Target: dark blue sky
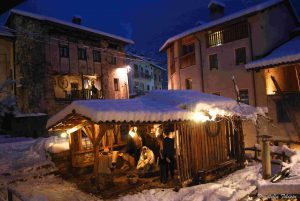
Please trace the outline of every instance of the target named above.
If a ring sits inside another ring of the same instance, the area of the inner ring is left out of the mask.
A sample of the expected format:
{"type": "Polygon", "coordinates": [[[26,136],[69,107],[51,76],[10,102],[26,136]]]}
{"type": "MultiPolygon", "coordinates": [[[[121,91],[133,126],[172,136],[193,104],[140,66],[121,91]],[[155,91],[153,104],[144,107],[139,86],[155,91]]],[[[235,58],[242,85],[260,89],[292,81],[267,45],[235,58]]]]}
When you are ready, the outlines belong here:
{"type": "MultiPolygon", "coordinates": [[[[68,21],[71,21],[72,15],[78,15],[82,16],[82,24],[86,26],[132,39],[135,41],[135,48],[140,53],[144,53],[146,56],[165,61],[166,56],[157,52],[160,47],[168,38],[194,26],[197,21],[208,21],[208,10],[207,6],[210,0],[27,0],[16,8],[20,9],[46,15],[68,21]]],[[[225,15],[255,4],[266,1],[267,0],[221,0],[226,4],[225,15]]],[[[292,0],[300,3],[300,0],[292,0]]]]}
{"type": "MultiPolygon", "coordinates": [[[[17,8],[42,14],[65,20],[70,21],[74,14],[82,16],[82,24],[86,26],[133,39],[136,44],[136,49],[150,57],[163,58],[158,53],[158,49],[166,39],[186,29],[194,26],[195,22],[199,20],[208,21],[208,10],[207,6],[210,0],[28,0],[17,8]]],[[[227,13],[246,7],[254,2],[259,2],[264,0],[223,0],[227,6],[226,9],[227,13]]]]}

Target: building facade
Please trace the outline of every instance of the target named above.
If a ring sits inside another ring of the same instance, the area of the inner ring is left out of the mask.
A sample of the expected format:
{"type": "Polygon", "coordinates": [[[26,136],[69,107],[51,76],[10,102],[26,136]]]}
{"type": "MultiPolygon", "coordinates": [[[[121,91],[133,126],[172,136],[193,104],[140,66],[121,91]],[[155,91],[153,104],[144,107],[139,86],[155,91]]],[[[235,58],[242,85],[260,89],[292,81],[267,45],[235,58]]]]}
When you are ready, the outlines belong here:
{"type": "MultiPolygon", "coordinates": [[[[222,12],[218,14],[210,13],[214,16],[212,21],[182,33],[169,39],[162,47],[161,51],[166,50],[168,58],[168,89],[191,89],[223,96],[235,99],[239,98],[241,102],[255,106],[262,107],[268,107],[270,114],[274,108],[270,107],[266,90],[266,81],[264,72],[260,71],[250,71],[245,68],[246,64],[252,61],[265,56],[277,47],[289,40],[293,31],[295,30],[299,23],[290,1],[280,0],[277,1],[271,0],[238,12],[222,17],[222,13],[225,9],[217,8],[223,5],[211,3],[210,12],[222,12]],[[239,89],[239,97],[237,97],[233,83],[232,78],[233,77],[239,89]]],[[[269,129],[272,135],[292,140],[289,135],[285,130],[276,131],[269,129]]],[[[246,133],[256,133],[255,129],[245,125],[246,129],[246,133]]],[[[256,143],[252,139],[251,144],[256,143]]],[[[250,138],[255,139],[251,135],[250,138]]]]}
{"type": "Polygon", "coordinates": [[[152,90],[161,90],[162,88],[162,71],[165,71],[165,69],[139,56],[132,56],[131,60],[128,63],[129,69],[128,73],[129,81],[129,91],[130,97],[133,97],[144,94],[152,90]]]}
{"type": "MultiPolygon", "coordinates": [[[[11,33],[5,30],[0,30],[0,84],[4,84],[7,80],[14,80],[14,73],[13,75],[14,69],[14,48],[13,50],[14,44],[14,35],[11,33]]],[[[2,90],[6,92],[0,93],[0,99],[7,95],[8,93],[13,94],[14,90],[14,86],[10,84],[11,85],[7,86],[3,89],[2,90]]]]}
{"type": "Polygon", "coordinates": [[[20,110],[25,113],[41,112],[49,114],[54,114],[67,104],[74,100],[91,99],[121,99],[128,98],[128,90],[127,75],[125,67],[124,48],[127,44],[134,43],[131,40],[85,27],[80,24],[80,18],[73,18],[73,23],[22,11],[13,10],[10,15],[6,23],[7,28],[15,33],[15,79],[17,84],[16,91],[17,102],[20,110]]]}

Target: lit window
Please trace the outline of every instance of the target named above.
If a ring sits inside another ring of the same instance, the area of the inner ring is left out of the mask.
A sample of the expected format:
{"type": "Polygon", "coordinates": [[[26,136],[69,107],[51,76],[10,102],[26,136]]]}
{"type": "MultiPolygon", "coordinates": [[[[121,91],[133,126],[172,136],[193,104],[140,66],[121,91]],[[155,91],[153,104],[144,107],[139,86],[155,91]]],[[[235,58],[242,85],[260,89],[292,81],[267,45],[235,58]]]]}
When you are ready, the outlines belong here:
{"type": "Polygon", "coordinates": [[[213,68],[218,69],[218,59],[217,54],[212,54],[214,55],[209,55],[209,65],[211,71],[213,68]]]}

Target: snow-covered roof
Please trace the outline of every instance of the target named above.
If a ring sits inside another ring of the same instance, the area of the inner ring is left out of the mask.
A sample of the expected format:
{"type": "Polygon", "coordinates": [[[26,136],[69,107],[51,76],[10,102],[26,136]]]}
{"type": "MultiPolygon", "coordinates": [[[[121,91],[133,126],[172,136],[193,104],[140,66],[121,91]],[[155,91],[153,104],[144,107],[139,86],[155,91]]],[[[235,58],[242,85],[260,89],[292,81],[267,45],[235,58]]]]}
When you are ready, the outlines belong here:
{"type": "Polygon", "coordinates": [[[154,66],[154,67],[159,69],[163,71],[166,71],[166,69],[160,66],[153,62],[150,62],[150,65],[154,66]]]}
{"type": "Polygon", "coordinates": [[[269,0],[269,1],[253,6],[249,8],[245,9],[239,11],[223,17],[205,24],[187,30],[183,32],[168,39],[163,45],[160,49],[159,51],[163,51],[168,45],[177,40],[184,37],[195,33],[212,27],[218,25],[235,19],[243,16],[251,14],[257,12],[261,11],[275,5],[284,1],[285,0],[269,0]]]}
{"type": "Polygon", "coordinates": [[[262,112],[251,106],[243,104],[238,104],[235,100],[210,94],[207,94],[191,90],[154,90],[143,96],[133,99],[105,100],[82,100],[73,102],[58,113],[50,118],[47,123],[47,128],[49,128],[56,125],[75,110],[76,114],[78,114],[88,118],[95,122],[156,122],[177,121],[192,120],[195,111],[203,112],[213,110],[226,116],[239,116],[244,119],[255,120],[258,114],[262,114],[262,112]]]}
{"type": "Polygon", "coordinates": [[[84,31],[85,31],[103,36],[104,36],[118,40],[129,44],[134,44],[134,42],[132,40],[119,36],[101,31],[73,23],[65,21],[50,17],[25,11],[23,11],[14,9],[10,11],[10,15],[12,14],[16,14],[32,18],[38,20],[50,22],[66,26],[84,31]]]}
{"type": "Polygon", "coordinates": [[[132,53],[129,53],[130,56],[134,58],[137,58],[157,68],[161,70],[166,71],[166,69],[160,66],[154,62],[149,58],[147,58],[143,56],[132,53]]]}
{"type": "Polygon", "coordinates": [[[0,26],[0,36],[10,37],[14,37],[14,34],[4,28],[1,28],[0,26]]]}
{"type": "Polygon", "coordinates": [[[219,5],[223,7],[227,7],[226,6],[223,2],[216,0],[211,0],[209,4],[208,3],[208,8],[212,7],[210,6],[214,4],[216,5],[219,5]]]}
{"type": "Polygon", "coordinates": [[[300,61],[300,36],[298,36],[287,42],[271,52],[270,54],[265,57],[251,62],[245,65],[245,68],[248,69],[258,68],[272,66],[276,66],[282,64],[291,63],[295,62],[300,61]]]}

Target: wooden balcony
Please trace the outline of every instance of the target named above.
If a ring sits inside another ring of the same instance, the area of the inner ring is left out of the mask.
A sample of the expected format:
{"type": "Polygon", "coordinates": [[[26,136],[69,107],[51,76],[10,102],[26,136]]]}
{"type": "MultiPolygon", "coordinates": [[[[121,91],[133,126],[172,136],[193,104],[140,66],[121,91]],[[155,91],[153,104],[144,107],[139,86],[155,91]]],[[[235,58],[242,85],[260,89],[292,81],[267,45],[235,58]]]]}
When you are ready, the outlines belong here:
{"type": "Polygon", "coordinates": [[[71,90],[70,92],[66,92],[65,95],[65,97],[56,97],[55,99],[58,101],[66,101],[70,102],[76,100],[83,100],[98,99],[102,99],[101,91],[99,90],[98,89],[96,94],[92,94],[90,89],[85,89],[83,90],[71,90]]]}
{"type": "Polygon", "coordinates": [[[180,67],[183,68],[188,67],[194,65],[195,65],[195,52],[191,52],[193,53],[190,53],[180,57],[180,67]]]}

